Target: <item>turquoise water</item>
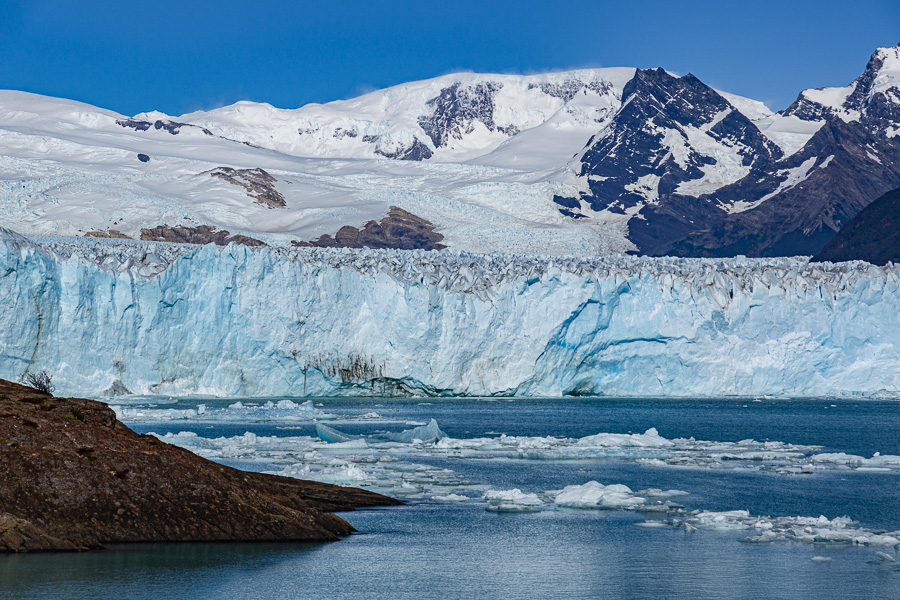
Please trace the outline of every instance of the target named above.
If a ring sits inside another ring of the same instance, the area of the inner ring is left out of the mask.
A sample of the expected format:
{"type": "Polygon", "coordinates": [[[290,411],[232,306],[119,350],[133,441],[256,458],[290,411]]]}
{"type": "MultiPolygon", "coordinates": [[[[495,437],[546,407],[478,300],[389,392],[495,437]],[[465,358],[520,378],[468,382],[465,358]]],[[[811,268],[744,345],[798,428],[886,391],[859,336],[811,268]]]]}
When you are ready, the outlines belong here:
{"type": "MultiPolygon", "coordinates": [[[[415,452],[399,448],[383,450],[398,464],[413,463],[452,471],[459,492],[472,498],[470,502],[441,502],[415,493],[407,506],[343,514],[360,532],[333,544],[220,544],[119,546],[97,553],[0,557],[0,596],[7,598],[818,598],[900,598],[900,572],[894,563],[877,558],[876,550],[899,559],[895,548],[794,542],[744,543],[748,531],[688,531],[678,527],[645,528],[634,525],[661,516],[631,511],[554,508],[523,514],[492,513],[478,497],[485,487],[539,493],[592,481],[626,484],[634,490],[653,488],[684,490],[690,494],[674,499],[688,510],[748,510],[752,515],[851,517],[864,529],[893,531],[900,529],[900,470],[860,471],[845,467],[788,476],[766,467],[766,461],[719,463],[715,467],[644,464],[627,456],[558,460],[526,460],[499,454],[466,455],[452,452],[415,452]]],[[[323,400],[321,410],[343,418],[331,423],[342,431],[360,435],[408,429],[411,423],[436,419],[444,432],[455,439],[488,438],[500,435],[580,438],[602,432],[641,433],[654,426],[662,437],[734,442],[750,438],[822,446],[821,452],[844,452],[870,457],[874,453],[900,455],[900,402],[823,400],[741,400],[401,400],[323,400]],[[371,411],[379,413],[376,419],[353,418],[371,411]]],[[[315,436],[313,423],[252,423],[194,420],[131,423],[135,430],[160,434],[193,431],[205,438],[238,436],[250,431],[260,436],[315,436]]],[[[254,470],[280,470],[285,460],[262,449],[219,461],[254,470]]],[[[198,402],[181,399],[176,406],[186,409],[198,402]]]]}

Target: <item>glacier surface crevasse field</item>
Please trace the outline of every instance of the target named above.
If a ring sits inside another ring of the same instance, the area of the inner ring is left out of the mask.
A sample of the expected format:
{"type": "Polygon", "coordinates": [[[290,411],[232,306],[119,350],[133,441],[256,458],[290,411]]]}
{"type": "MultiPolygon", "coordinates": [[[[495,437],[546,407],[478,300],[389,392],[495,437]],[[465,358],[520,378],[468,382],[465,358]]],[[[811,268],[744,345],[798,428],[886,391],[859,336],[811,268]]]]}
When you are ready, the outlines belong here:
{"type": "Polygon", "coordinates": [[[870,395],[896,396],[900,390],[900,269],[859,263],[809,265],[801,259],[578,258],[421,251],[224,247],[62,238],[26,238],[0,228],[1,377],[14,380],[42,369],[52,374],[59,393],[99,395],[106,390],[144,394],[208,394],[224,396],[330,396],[372,394],[560,396],[566,394],[625,396],[777,395],[781,396],[870,395]]]}

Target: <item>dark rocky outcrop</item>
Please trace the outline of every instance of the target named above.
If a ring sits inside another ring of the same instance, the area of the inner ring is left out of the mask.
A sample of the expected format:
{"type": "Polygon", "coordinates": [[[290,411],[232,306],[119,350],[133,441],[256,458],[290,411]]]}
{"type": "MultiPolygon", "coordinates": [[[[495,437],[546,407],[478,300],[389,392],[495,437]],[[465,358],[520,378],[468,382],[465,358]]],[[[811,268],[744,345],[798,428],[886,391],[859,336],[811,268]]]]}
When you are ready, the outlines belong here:
{"type": "Polygon", "coordinates": [[[117,420],[113,411],[103,403],[86,399],[58,398],[0,379],[0,552],[96,549],[107,543],[201,541],[331,541],[354,531],[346,521],[330,513],[361,507],[400,504],[391,498],[362,490],[243,471],[220,465],[148,435],[138,435],[117,420]]]}
{"type": "Polygon", "coordinates": [[[171,121],[157,120],[154,122],[129,118],[115,121],[120,126],[126,128],[131,128],[140,132],[149,130],[151,127],[157,130],[162,130],[177,136],[182,128],[187,127],[200,129],[204,134],[212,136],[213,135],[208,129],[202,128],[196,125],[171,121]]]}
{"type": "Polygon", "coordinates": [[[435,231],[432,223],[395,206],[391,206],[388,215],[379,222],[369,221],[361,230],[349,225],[340,228],[334,236],[326,234],[311,242],[292,241],[293,246],[334,247],[361,248],[385,248],[439,250],[447,247],[441,243],[443,236],[435,231]]]}
{"type": "Polygon", "coordinates": [[[255,199],[257,203],[270,208],[286,208],[285,198],[274,186],[276,179],[263,169],[259,168],[251,169],[237,169],[229,167],[218,167],[215,169],[204,172],[245,189],[248,196],[255,199]]]}
{"type": "Polygon", "coordinates": [[[110,229],[106,231],[97,230],[89,231],[84,234],[84,237],[102,238],[111,239],[132,239],[131,237],[116,229],[110,229]]]}
{"type": "Polygon", "coordinates": [[[504,86],[497,82],[482,82],[466,85],[457,82],[441,90],[440,95],[426,102],[432,114],[418,118],[418,124],[431,140],[436,149],[449,145],[453,139],[460,140],[466,135],[473,132],[476,122],[480,122],[491,132],[499,131],[509,136],[519,132],[514,126],[503,127],[494,122],[494,97],[504,86]]]}
{"type": "Polygon", "coordinates": [[[418,139],[415,139],[409,147],[404,146],[391,150],[376,146],[375,153],[390,159],[400,160],[421,161],[426,160],[432,157],[433,153],[429,147],[418,139]]]}
{"type": "Polygon", "coordinates": [[[877,265],[884,265],[889,262],[900,263],[900,188],[885,194],[867,206],[845,225],[837,233],[812,260],[813,262],[862,260],[877,265]]]}
{"type": "Polygon", "coordinates": [[[545,82],[537,84],[533,83],[528,85],[528,89],[540,89],[544,94],[561,99],[565,102],[569,102],[579,93],[583,91],[590,91],[598,95],[602,95],[608,93],[612,87],[610,83],[603,81],[595,81],[585,82],[579,79],[572,78],[560,83],[553,83],[545,82]]]}
{"type": "MultiPolygon", "coordinates": [[[[151,228],[142,228],[140,239],[147,241],[160,241],[178,243],[205,244],[214,244],[223,246],[231,243],[235,243],[250,246],[266,246],[266,243],[248,236],[238,234],[231,236],[228,230],[216,230],[214,226],[203,225],[195,227],[180,226],[172,227],[164,224],[151,228]]],[[[111,237],[109,236],[94,236],[98,237],[111,237]]]]}

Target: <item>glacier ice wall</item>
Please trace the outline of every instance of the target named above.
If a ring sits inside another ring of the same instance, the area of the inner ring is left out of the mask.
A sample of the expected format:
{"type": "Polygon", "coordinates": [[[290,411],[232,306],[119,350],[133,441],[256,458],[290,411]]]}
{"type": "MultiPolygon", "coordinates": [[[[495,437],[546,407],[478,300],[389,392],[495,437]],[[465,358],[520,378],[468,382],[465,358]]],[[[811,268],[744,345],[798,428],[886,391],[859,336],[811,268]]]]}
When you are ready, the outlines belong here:
{"type": "Polygon", "coordinates": [[[556,396],[565,394],[638,396],[807,395],[900,395],[900,268],[854,263],[811,265],[792,259],[571,258],[414,251],[196,246],[126,241],[25,238],[0,228],[0,376],[11,380],[44,369],[53,374],[59,392],[99,396],[105,390],[136,393],[250,396],[307,396],[380,394],[556,396]]]}

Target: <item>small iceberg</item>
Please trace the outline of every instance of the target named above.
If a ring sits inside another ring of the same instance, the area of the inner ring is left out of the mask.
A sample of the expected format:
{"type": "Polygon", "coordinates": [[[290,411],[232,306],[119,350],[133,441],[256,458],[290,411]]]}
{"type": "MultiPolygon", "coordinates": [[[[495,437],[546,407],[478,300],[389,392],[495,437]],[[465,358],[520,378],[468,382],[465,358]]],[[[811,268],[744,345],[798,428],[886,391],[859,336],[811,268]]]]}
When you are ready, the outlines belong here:
{"type": "Polygon", "coordinates": [[[385,433],[367,438],[347,434],[336,429],[319,423],[316,424],[316,431],[321,440],[328,443],[341,443],[359,440],[390,442],[410,444],[415,442],[428,443],[437,442],[448,437],[445,433],[441,431],[435,419],[431,419],[427,425],[422,426],[396,433],[385,433]]]}
{"type": "Polygon", "coordinates": [[[400,443],[413,443],[417,440],[424,443],[435,442],[447,437],[445,433],[441,431],[435,419],[432,418],[428,424],[424,426],[415,427],[415,428],[397,433],[389,433],[380,435],[379,438],[389,441],[400,443]]]}
{"type": "Polygon", "coordinates": [[[329,443],[343,443],[363,439],[358,436],[349,435],[330,427],[316,422],[316,430],[317,434],[322,441],[329,443]]]}

